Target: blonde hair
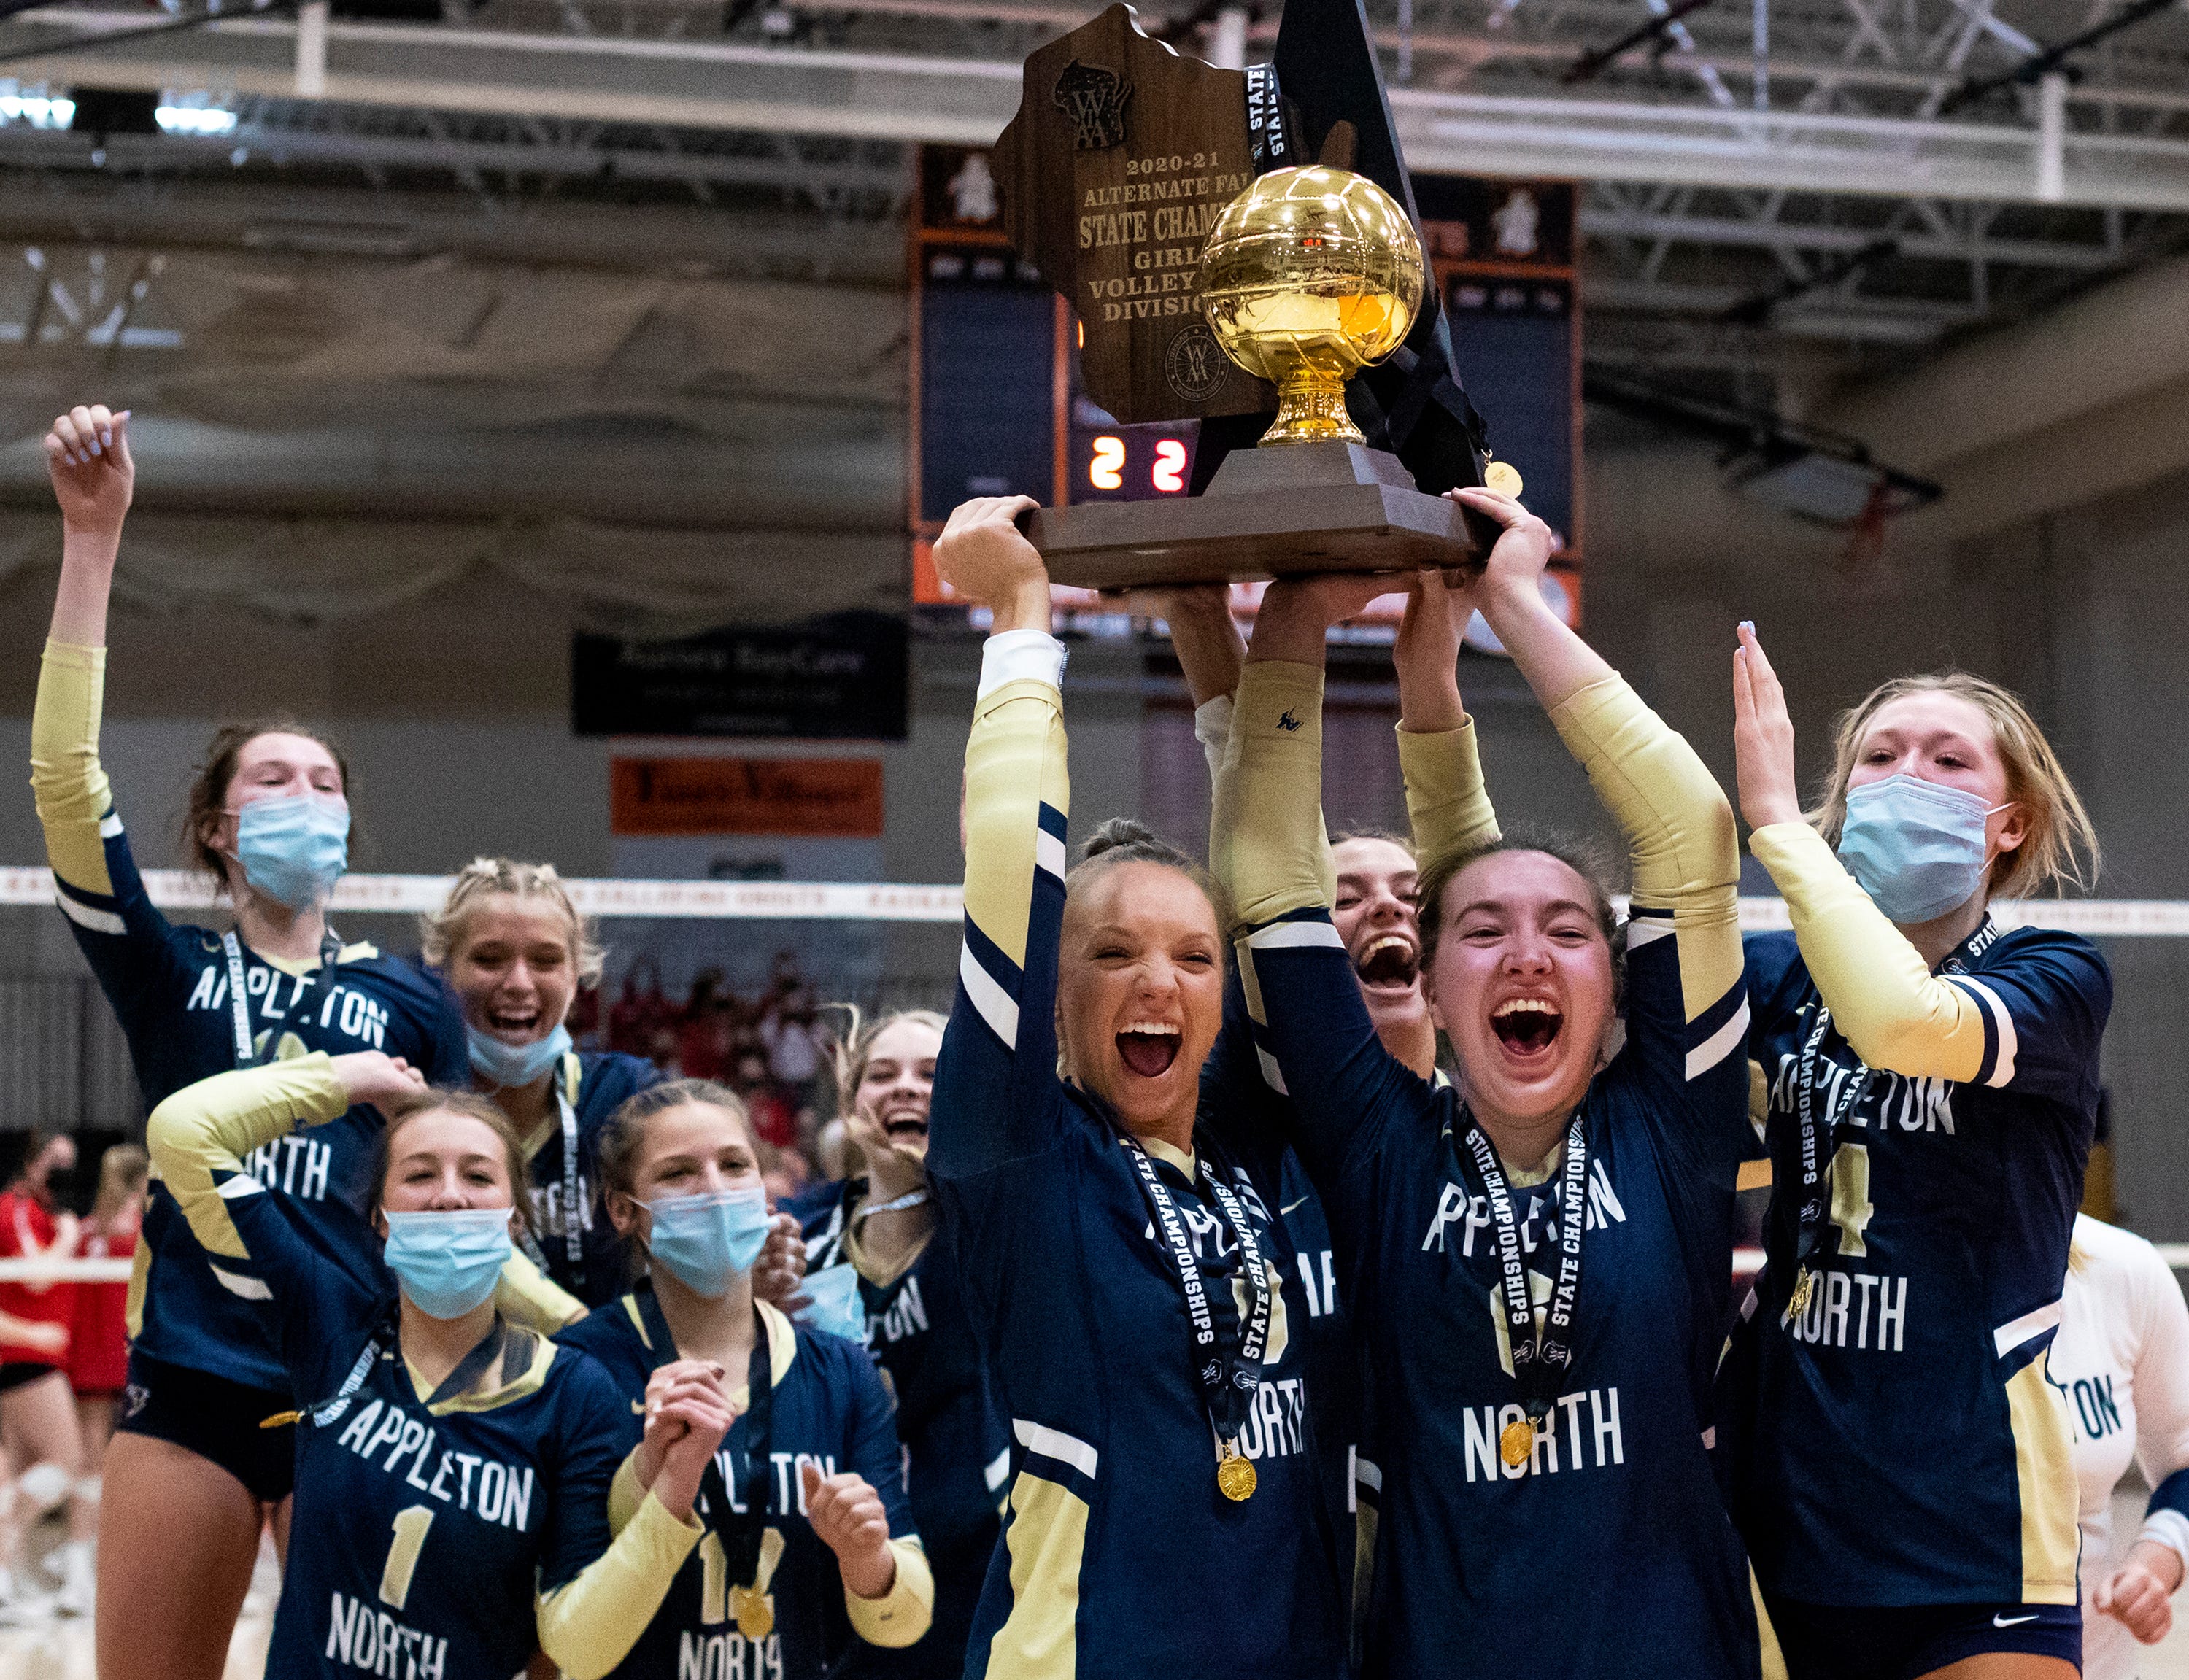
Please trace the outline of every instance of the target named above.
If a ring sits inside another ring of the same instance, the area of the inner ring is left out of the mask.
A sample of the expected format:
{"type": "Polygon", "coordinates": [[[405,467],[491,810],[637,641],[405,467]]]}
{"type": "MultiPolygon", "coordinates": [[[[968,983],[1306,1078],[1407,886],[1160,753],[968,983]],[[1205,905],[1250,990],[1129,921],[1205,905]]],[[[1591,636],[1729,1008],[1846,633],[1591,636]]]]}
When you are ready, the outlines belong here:
{"type": "Polygon", "coordinates": [[[1959,670],[1895,678],[1875,689],[1837,720],[1828,798],[1807,819],[1828,843],[1836,847],[1845,821],[1848,784],[1867,730],[1881,709],[1895,700],[1922,693],[1941,693],[1966,701],[1982,711],[1990,724],[2005,771],[2007,798],[2022,808],[2028,823],[2022,845],[1994,859],[1986,884],[1988,896],[2022,899],[2043,888],[2087,889],[2095,880],[2101,860],[2097,837],[2084,806],[2045,735],[2018,696],[1997,683],[1959,670]]]}
{"type": "Polygon", "coordinates": [[[872,1057],[873,1046],[880,1036],[891,1028],[907,1022],[930,1028],[940,1036],[947,1031],[947,1018],[935,1011],[921,1008],[883,1012],[867,1021],[857,1004],[845,1003],[829,1006],[841,1011],[847,1019],[845,1031],[837,1037],[831,1051],[836,1085],[838,1118],[848,1116],[856,1108],[856,1096],[872,1057]]]}
{"type": "Polygon", "coordinates": [[[146,1186],[149,1172],[149,1158],[144,1147],[126,1142],[109,1147],[101,1156],[97,1188],[90,1220],[94,1227],[103,1230],[110,1226],[128,1199],[146,1186]]]}
{"type": "Polygon", "coordinates": [[[458,873],[440,910],[420,917],[421,952],[429,965],[445,972],[451,957],[462,947],[469,920],[487,898],[500,894],[548,900],[568,921],[573,962],[580,986],[590,988],[599,981],[606,953],[598,942],[594,920],[580,913],[562,878],[551,865],[527,863],[501,857],[478,857],[458,873]]]}

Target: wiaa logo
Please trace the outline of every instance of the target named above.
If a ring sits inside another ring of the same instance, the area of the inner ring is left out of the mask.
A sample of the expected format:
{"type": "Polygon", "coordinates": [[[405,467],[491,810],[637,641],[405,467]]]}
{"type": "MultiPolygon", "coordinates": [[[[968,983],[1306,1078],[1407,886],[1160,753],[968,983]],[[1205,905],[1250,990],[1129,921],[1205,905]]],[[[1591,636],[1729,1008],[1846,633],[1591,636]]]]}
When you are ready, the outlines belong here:
{"type": "Polygon", "coordinates": [[[1202,1367],[1202,1378],[1205,1384],[1213,1384],[1219,1383],[1221,1379],[1222,1367],[1218,1361],[1211,1361],[1202,1367]]]}
{"type": "Polygon", "coordinates": [[[1053,90],[1054,103],[1073,123],[1075,150],[1102,150],[1123,143],[1126,137],[1123,111],[1133,91],[1132,84],[1117,71],[1103,66],[1088,65],[1074,59],[1060,75],[1053,90]]]}
{"type": "Polygon", "coordinates": [[[1547,1363],[1561,1367],[1570,1365],[1572,1356],[1571,1350],[1563,1345],[1555,1345],[1544,1349],[1543,1355],[1547,1363]]]}

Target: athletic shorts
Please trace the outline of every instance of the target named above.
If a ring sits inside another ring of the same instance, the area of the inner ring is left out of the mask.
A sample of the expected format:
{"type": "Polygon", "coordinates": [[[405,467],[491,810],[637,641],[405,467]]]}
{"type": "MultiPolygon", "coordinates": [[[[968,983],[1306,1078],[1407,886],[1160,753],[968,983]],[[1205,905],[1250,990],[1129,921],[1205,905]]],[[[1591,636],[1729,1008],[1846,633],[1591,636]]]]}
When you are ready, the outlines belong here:
{"type": "Polygon", "coordinates": [[[0,1393],[8,1392],[48,1375],[60,1373],[63,1367],[59,1365],[34,1361],[0,1361],[0,1393]]]}
{"type": "Polygon", "coordinates": [[[2080,1604],[1994,1604],[1904,1607],[1831,1607],[1772,1598],[1766,1601],[1790,1680],[1914,1680],[1964,1659],[1987,1653],[2010,1652],[2060,1658],[2081,1668],[2082,1628],[2080,1604]]]}
{"type": "Polygon", "coordinates": [[[277,1502],[291,1495],[294,1480],[295,1427],[290,1421],[271,1428],[261,1427],[263,1420],[290,1412],[294,1403],[286,1393],[249,1386],[196,1370],[161,1361],[133,1349],[116,1428],[119,1432],[142,1435],[175,1444],[226,1469],[261,1501],[277,1502]]]}

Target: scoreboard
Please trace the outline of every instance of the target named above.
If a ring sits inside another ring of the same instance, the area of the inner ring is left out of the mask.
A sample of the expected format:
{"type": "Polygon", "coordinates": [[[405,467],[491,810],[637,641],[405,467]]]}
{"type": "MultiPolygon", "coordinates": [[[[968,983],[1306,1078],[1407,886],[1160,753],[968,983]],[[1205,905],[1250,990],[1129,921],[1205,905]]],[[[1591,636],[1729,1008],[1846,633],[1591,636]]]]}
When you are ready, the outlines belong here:
{"type": "MultiPolygon", "coordinates": [[[[983,149],[923,146],[912,235],[910,532],[931,540],[956,505],[970,497],[1025,493],[1048,505],[1181,496],[1191,482],[1198,422],[1123,426],[1085,395],[1078,374],[1081,331],[1072,309],[1004,241],[999,194],[983,149]]],[[[1459,374],[1477,408],[1489,419],[1491,453],[1522,472],[1524,501],[1559,535],[1561,583],[1576,600],[1581,545],[1580,300],[1575,266],[1577,194],[1572,183],[1417,175],[1412,180],[1433,271],[1447,316],[1459,374]]],[[[942,600],[921,541],[915,548],[915,600],[942,600]]]]}

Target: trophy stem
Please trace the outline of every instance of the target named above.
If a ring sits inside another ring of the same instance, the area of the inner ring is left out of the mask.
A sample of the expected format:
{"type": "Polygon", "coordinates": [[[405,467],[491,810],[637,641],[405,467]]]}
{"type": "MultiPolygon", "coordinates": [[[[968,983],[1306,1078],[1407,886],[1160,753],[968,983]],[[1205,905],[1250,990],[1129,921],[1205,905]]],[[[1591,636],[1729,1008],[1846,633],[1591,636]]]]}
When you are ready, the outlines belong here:
{"type": "Polygon", "coordinates": [[[1295,367],[1286,371],[1279,384],[1280,408],[1275,422],[1259,441],[1259,446],[1320,442],[1365,443],[1364,436],[1351,422],[1345,403],[1345,381],[1342,375],[1316,369],[1295,367]]]}

